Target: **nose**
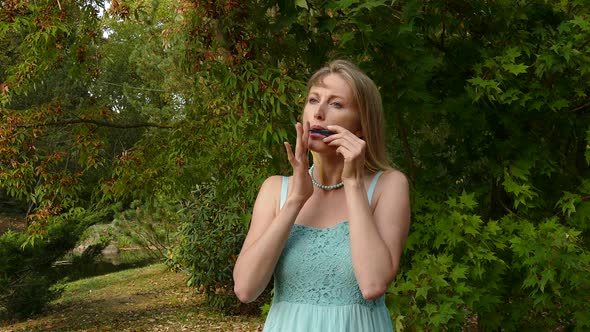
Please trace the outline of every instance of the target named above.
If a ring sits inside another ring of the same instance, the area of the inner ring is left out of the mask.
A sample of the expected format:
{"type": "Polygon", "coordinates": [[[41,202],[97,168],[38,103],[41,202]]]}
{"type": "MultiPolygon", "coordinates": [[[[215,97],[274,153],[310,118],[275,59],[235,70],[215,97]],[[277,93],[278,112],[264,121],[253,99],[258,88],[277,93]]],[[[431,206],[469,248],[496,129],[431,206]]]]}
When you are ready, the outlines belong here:
{"type": "Polygon", "coordinates": [[[320,120],[325,120],[325,106],[323,102],[320,102],[315,109],[314,114],[314,118],[320,120]]]}

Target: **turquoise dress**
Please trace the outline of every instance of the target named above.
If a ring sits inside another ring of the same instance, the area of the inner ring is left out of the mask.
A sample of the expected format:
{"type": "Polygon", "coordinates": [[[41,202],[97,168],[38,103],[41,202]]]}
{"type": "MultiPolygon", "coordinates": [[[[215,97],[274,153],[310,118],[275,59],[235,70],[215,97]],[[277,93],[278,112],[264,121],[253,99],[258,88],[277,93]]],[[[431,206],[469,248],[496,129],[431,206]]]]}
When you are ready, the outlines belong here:
{"type": "MultiPolygon", "coordinates": [[[[349,238],[349,225],[346,220],[334,226],[327,228],[317,228],[294,224],[287,242],[274,271],[274,299],[265,323],[263,332],[393,332],[391,319],[383,297],[373,301],[364,300],[353,272],[349,238]]],[[[280,206],[282,207],[287,195],[288,180],[284,176],[283,181],[280,206]]],[[[368,197],[370,203],[376,183],[381,173],[377,173],[373,179],[368,191],[368,197]]]]}

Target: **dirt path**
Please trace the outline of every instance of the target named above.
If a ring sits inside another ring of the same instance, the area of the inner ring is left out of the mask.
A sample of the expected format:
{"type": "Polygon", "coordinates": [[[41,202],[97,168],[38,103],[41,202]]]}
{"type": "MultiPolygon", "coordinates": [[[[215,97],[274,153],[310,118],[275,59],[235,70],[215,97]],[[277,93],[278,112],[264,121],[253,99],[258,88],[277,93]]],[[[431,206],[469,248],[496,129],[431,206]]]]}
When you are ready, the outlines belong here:
{"type": "Polygon", "coordinates": [[[0,325],[0,331],[14,332],[21,331],[169,331],[259,331],[263,320],[259,317],[224,316],[202,309],[202,298],[192,295],[191,290],[185,286],[183,276],[166,270],[164,266],[159,264],[137,269],[119,272],[69,283],[61,298],[53,303],[47,312],[26,321],[0,325]]]}
{"type": "Polygon", "coordinates": [[[24,218],[24,216],[11,215],[0,212],[0,235],[9,230],[16,231],[22,231],[25,229],[26,225],[24,218]]]}

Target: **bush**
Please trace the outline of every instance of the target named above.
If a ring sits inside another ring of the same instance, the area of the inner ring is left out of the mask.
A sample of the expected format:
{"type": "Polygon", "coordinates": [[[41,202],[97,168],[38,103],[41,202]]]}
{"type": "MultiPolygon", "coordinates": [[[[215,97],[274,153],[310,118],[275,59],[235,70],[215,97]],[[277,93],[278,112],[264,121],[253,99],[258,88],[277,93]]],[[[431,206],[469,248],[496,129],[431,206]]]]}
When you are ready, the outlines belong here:
{"type": "Polygon", "coordinates": [[[116,230],[122,232],[115,237],[120,241],[124,241],[129,244],[138,246],[145,250],[153,259],[164,260],[167,258],[167,253],[174,240],[174,235],[178,227],[178,222],[176,212],[179,208],[178,204],[173,203],[160,198],[150,202],[142,203],[139,201],[134,201],[131,205],[131,209],[125,211],[116,216],[115,221],[116,230]]]}
{"type": "Polygon", "coordinates": [[[40,312],[48,302],[57,297],[61,292],[62,288],[59,283],[61,277],[52,267],[53,263],[73,248],[77,240],[88,226],[106,217],[110,211],[93,212],[80,209],[76,209],[67,214],[50,219],[47,226],[47,234],[42,238],[36,238],[23,233],[9,231],[0,236],[0,318],[22,318],[40,312]]]}
{"type": "MultiPolygon", "coordinates": [[[[235,312],[240,308],[240,304],[233,292],[233,280],[232,271],[248,227],[251,215],[243,213],[244,200],[237,195],[225,201],[220,200],[215,189],[215,183],[198,185],[183,204],[183,208],[178,213],[179,221],[181,225],[178,234],[178,243],[170,253],[169,263],[177,268],[184,267],[188,272],[187,284],[203,292],[206,297],[206,303],[211,307],[227,313],[235,312]]],[[[264,295],[259,301],[265,301],[264,295]]],[[[257,304],[253,304],[251,308],[256,308],[257,304]]]]}
{"type": "Polygon", "coordinates": [[[439,203],[425,197],[417,197],[414,207],[414,222],[403,258],[405,262],[396,280],[389,289],[388,303],[398,329],[408,326],[420,327],[419,331],[462,330],[470,320],[474,320],[480,330],[503,330],[507,331],[540,330],[563,328],[580,330],[590,327],[588,295],[590,291],[590,281],[587,274],[590,269],[590,253],[583,247],[580,232],[573,228],[558,223],[556,218],[548,218],[536,223],[510,216],[485,222],[475,212],[476,202],[473,195],[464,194],[439,203]]]}
{"type": "MultiPolygon", "coordinates": [[[[51,287],[57,282],[51,270],[51,263],[66,251],[55,251],[49,247],[55,248],[57,243],[53,241],[45,241],[34,246],[23,246],[28,238],[25,234],[10,231],[0,236],[0,315],[5,317],[22,318],[41,311],[46,304],[61,293],[51,287]]],[[[55,237],[55,241],[68,240],[61,237],[55,237]]]]}

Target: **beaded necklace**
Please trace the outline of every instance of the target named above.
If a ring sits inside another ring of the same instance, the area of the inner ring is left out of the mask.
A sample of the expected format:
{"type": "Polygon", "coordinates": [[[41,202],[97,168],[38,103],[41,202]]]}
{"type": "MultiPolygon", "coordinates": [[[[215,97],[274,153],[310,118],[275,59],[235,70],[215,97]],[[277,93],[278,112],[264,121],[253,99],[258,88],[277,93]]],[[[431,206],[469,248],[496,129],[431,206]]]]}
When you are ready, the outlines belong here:
{"type": "Polygon", "coordinates": [[[343,186],[343,182],[338,183],[333,185],[325,185],[321,184],[314,179],[313,174],[313,170],[315,166],[316,165],[312,165],[309,169],[309,172],[313,185],[319,188],[326,190],[332,190],[340,188],[343,186]]]}

